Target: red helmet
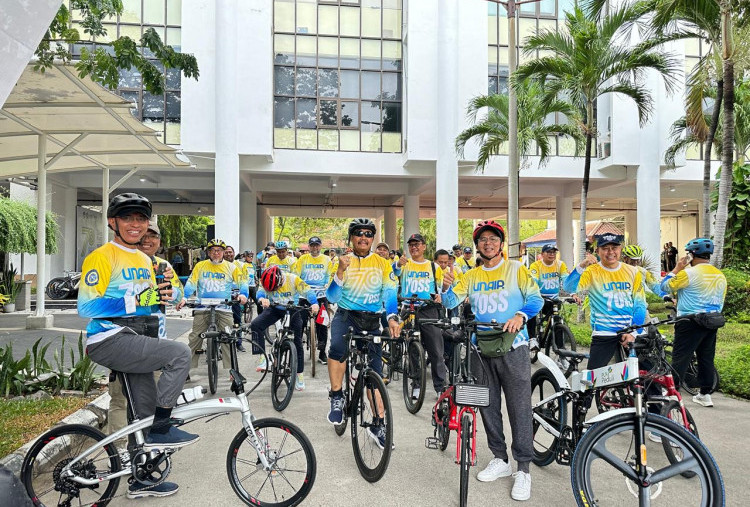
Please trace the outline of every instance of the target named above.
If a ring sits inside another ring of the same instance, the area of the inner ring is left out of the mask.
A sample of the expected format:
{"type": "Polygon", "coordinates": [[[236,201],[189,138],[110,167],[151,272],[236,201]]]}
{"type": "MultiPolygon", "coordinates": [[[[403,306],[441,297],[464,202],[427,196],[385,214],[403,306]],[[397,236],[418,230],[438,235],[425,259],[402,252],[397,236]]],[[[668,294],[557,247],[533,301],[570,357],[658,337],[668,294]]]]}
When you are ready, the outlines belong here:
{"type": "Polygon", "coordinates": [[[491,230],[497,234],[500,238],[503,243],[505,239],[505,233],[503,227],[499,224],[493,220],[485,220],[479,222],[473,232],[473,239],[475,246],[478,244],[479,237],[482,232],[486,230],[491,230]]]}
{"type": "Polygon", "coordinates": [[[276,264],[264,270],[261,275],[260,280],[263,287],[267,292],[271,292],[276,290],[282,285],[283,281],[283,277],[282,273],[280,269],[276,264]]]}

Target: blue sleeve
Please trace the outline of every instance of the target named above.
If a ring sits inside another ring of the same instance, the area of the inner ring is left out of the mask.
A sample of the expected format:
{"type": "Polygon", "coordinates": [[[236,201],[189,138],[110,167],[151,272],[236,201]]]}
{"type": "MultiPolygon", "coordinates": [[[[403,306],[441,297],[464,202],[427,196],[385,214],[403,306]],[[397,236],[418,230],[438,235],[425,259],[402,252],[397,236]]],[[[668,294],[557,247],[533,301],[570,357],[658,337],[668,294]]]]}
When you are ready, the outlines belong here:
{"type": "Polygon", "coordinates": [[[311,289],[307,291],[305,298],[311,304],[316,304],[318,303],[316,295],[314,290],[311,289]]]}
{"type": "Polygon", "coordinates": [[[186,299],[193,295],[196,291],[197,288],[195,284],[193,283],[191,279],[188,279],[185,285],[184,290],[183,297],[186,299]]]}
{"type": "Polygon", "coordinates": [[[526,295],[524,302],[524,306],[521,308],[520,312],[524,313],[528,318],[532,318],[537,315],[538,315],[544,305],[544,301],[537,287],[535,291],[530,291],[530,293],[526,295]]]}
{"type": "Polygon", "coordinates": [[[326,297],[329,302],[335,304],[339,302],[341,298],[343,291],[343,284],[340,285],[334,278],[329,285],[326,291],[326,297]]]}
{"type": "Polygon", "coordinates": [[[79,299],[77,304],[79,316],[86,318],[104,318],[122,316],[127,315],[125,302],[124,298],[98,297],[84,302],[79,299]]]}
{"type": "Polygon", "coordinates": [[[579,271],[579,265],[574,270],[570,272],[566,280],[564,281],[563,288],[566,292],[571,293],[575,293],[577,290],[579,282],[581,277],[582,271],[579,271]]]}
{"type": "Polygon", "coordinates": [[[259,300],[263,298],[264,298],[268,299],[268,295],[267,297],[265,290],[262,286],[262,285],[258,287],[256,294],[256,299],[259,300]]]}
{"type": "Polygon", "coordinates": [[[442,303],[447,309],[451,309],[456,307],[460,304],[460,300],[453,291],[452,287],[445,292],[441,294],[442,303]]]}
{"type": "Polygon", "coordinates": [[[384,301],[384,305],[386,312],[386,316],[393,315],[397,314],[398,310],[397,294],[397,290],[395,286],[385,285],[384,286],[381,293],[382,300],[384,301]]]}
{"type": "Polygon", "coordinates": [[[392,268],[393,273],[398,277],[400,277],[402,271],[400,265],[399,267],[397,262],[393,262],[391,266],[392,268]]]}
{"type": "Polygon", "coordinates": [[[173,303],[176,304],[180,302],[183,298],[183,291],[181,287],[179,287],[172,285],[173,295],[173,303]]]}
{"type": "Polygon", "coordinates": [[[660,289],[664,295],[671,294],[671,289],[669,286],[669,281],[675,276],[674,274],[670,272],[663,278],[660,284],[660,289]]]}

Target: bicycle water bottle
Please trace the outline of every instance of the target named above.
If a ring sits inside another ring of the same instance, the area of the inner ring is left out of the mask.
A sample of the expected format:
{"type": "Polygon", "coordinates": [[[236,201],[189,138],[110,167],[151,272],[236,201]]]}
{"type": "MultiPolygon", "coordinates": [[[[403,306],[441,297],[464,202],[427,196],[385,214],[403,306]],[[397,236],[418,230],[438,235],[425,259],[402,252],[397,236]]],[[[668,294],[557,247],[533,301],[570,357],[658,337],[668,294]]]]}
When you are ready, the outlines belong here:
{"type": "Polygon", "coordinates": [[[192,388],[188,388],[184,389],[178,398],[176,406],[187,404],[203,398],[205,390],[202,386],[196,386],[192,388]]]}

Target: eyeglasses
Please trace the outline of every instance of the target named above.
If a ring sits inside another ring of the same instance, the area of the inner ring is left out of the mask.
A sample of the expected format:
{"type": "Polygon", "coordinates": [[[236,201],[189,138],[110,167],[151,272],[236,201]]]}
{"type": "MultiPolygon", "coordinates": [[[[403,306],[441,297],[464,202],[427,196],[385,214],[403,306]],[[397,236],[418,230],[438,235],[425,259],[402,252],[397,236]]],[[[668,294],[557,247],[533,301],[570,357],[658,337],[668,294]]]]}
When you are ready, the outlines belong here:
{"type": "Polygon", "coordinates": [[[502,239],[497,236],[490,236],[488,237],[481,237],[478,239],[478,243],[488,243],[497,244],[501,243],[502,239]]]}
{"type": "Polygon", "coordinates": [[[222,249],[219,247],[213,247],[207,250],[210,253],[217,253],[222,252],[223,254],[223,249],[222,249]]]}
{"type": "Polygon", "coordinates": [[[147,234],[143,236],[142,240],[150,240],[152,241],[157,240],[161,237],[159,235],[153,234],[147,234]]]}
{"type": "Polygon", "coordinates": [[[374,236],[374,232],[367,230],[360,230],[362,229],[355,231],[351,234],[354,236],[359,237],[373,238],[374,236]]]}
{"type": "Polygon", "coordinates": [[[417,248],[423,244],[420,242],[413,242],[408,244],[408,248],[417,248]]]}

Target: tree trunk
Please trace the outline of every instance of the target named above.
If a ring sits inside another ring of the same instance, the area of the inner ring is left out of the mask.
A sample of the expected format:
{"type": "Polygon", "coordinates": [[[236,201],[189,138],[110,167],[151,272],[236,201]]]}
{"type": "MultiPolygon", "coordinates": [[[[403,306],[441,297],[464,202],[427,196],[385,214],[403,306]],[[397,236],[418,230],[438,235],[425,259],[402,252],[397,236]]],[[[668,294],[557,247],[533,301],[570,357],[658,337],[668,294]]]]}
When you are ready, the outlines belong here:
{"type": "Polygon", "coordinates": [[[732,58],[726,58],[723,63],[724,69],[723,112],[722,167],[719,188],[719,192],[714,233],[714,239],[715,247],[711,262],[715,266],[721,269],[723,262],[723,252],[727,218],[728,214],[728,204],[732,186],[734,145],[734,67],[732,58]]]}
{"type": "Polygon", "coordinates": [[[587,236],[586,229],[587,193],[588,195],[591,164],[591,151],[593,142],[595,138],[596,126],[596,106],[595,101],[588,103],[586,123],[587,124],[585,154],[585,161],[581,191],[580,222],[579,237],[579,256],[578,263],[582,262],[585,257],[587,236]]]}
{"type": "Polygon", "coordinates": [[[718,125],[723,98],[723,79],[717,80],[717,95],[714,103],[709,131],[705,142],[704,165],[703,188],[703,210],[702,212],[703,222],[702,237],[710,238],[711,222],[711,181],[712,174],[711,167],[711,156],[713,149],[713,144],[718,125]]]}

